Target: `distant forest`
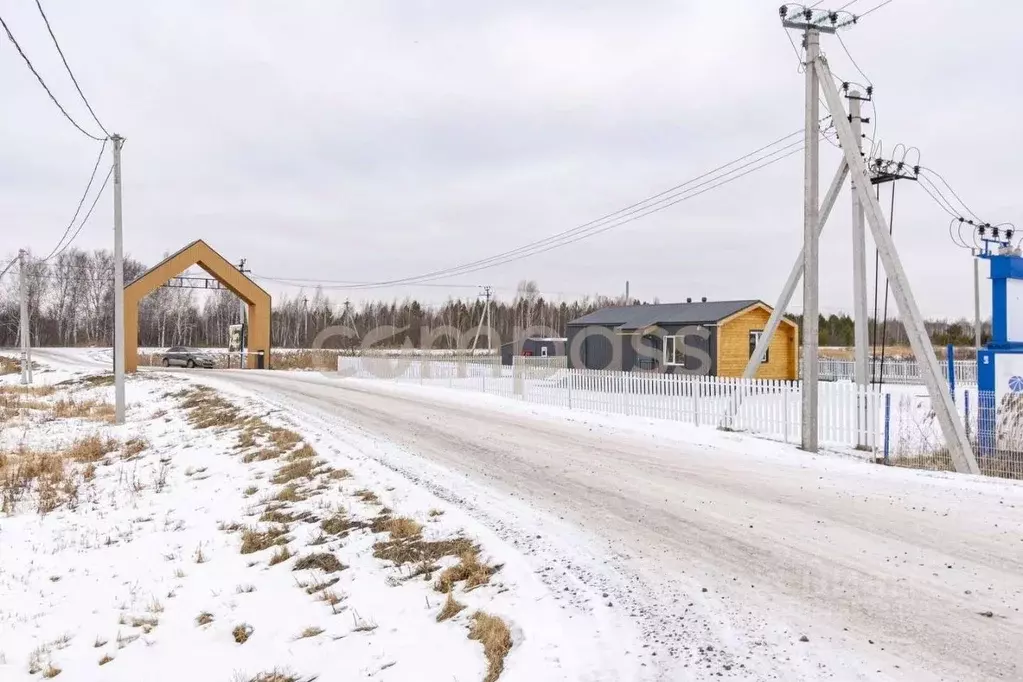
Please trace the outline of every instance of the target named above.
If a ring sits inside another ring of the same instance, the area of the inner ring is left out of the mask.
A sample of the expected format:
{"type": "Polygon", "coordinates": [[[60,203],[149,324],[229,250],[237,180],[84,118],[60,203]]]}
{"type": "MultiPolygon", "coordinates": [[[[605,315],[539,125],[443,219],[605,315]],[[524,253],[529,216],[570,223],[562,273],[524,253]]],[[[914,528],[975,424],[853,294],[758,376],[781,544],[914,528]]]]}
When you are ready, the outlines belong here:
{"type": "MultiPolygon", "coordinates": [[[[33,346],[111,346],[113,334],[113,259],[110,251],[69,249],[51,262],[30,261],[27,267],[33,346]]],[[[485,308],[484,300],[474,297],[452,298],[442,305],[426,306],[414,299],[365,302],[354,306],[344,299],[331,297],[318,288],[275,299],[272,314],[272,343],[277,347],[310,347],[319,331],[335,324],[354,328],[360,338],[372,329],[385,324],[409,329],[382,345],[421,345],[421,330],[451,326],[471,340],[485,308]]],[[[163,287],[143,300],[140,310],[140,345],[156,347],[175,345],[227,347],[228,325],[239,322],[238,298],[224,289],[201,297],[196,290],[163,287]]],[[[515,330],[540,325],[564,336],[567,322],[600,308],[643,301],[603,296],[584,297],[571,302],[545,300],[536,282],[522,281],[512,299],[492,301],[493,326],[499,339],[510,341],[515,330]]],[[[18,345],[19,304],[16,267],[0,282],[0,345],[9,347],[18,345]]],[[[934,345],[973,345],[972,321],[931,320],[927,325],[934,345]]],[[[851,346],[853,342],[853,320],[848,314],[820,317],[819,341],[822,346],[851,346]]],[[[909,343],[901,322],[890,320],[876,328],[876,345],[903,346],[909,343]]],[[[125,282],[129,282],[147,269],[145,265],[128,257],[125,262],[125,282]]],[[[354,346],[359,342],[335,337],[325,345],[336,347],[354,346]]],[[[488,341],[483,334],[478,345],[485,347],[488,341]]],[[[448,341],[435,343],[435,347],[448,347],[448,341]]],[[[985,341],[989,333],[989,324],[984,327],[985,341]]],[[[792,316],[801,326],[802,316],[792,316]]]]}

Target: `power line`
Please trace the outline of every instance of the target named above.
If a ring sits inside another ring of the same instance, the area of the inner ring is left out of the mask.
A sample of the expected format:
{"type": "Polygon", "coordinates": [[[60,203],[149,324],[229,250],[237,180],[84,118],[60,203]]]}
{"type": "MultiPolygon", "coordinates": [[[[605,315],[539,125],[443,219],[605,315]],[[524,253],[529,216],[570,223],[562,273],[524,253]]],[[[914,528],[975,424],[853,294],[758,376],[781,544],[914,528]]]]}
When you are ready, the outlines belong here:
{"type": "Polygon", "coordinates": [[[84,94],[74,74],[71,69],[67,60],[51,27],[49,20],[42,7],[40,0],[36,0],[36,5],[50,35],[54,45],[78,93],[81,97],[93,119],[106,136],[109,137],[109,133],[100,121],[88,100],[84,94]]]}
{"type": "MultiPolygon", "coordinates": [[[[693,190],[722,179],[796,145],[802,146],[802,139],[761,156],[695,185],[696,181],[711,176],[739,162],[752,157],[802,132],[797,130],[738,158],[664,191],[579,226],[490,257],[413,276],[352,287],[357,288],[374,288],[433,280],[457,274],[466,274],[541,253],[605,231],[669,207],[683,200],[697,195],[725,183],[715,184],[705,190],[685,196],[693,190]],[[663,204],[658,208],[649,210],[658,204],[663,204]]],[[[731,177],[728,182],[764,166],[756,166],[751,170],[731,177]]],[[[763,165],[767,165],[785,157],[778,157],[763,165]]]]}
{"type": "Polygon", "coordinates": [[[89,219],[113,172],[113,166],[111,166],[87,213],[82,220],[75,232],[59,251],[49,257],[60,256],[75,240],[89,219]]]}
{"type": "Polygon", "coordinates": [[[87,131],[75,121],[57,99],[54,95],[23,50],[17,41],[4,20],[0,16],[0,22],[7,36],[40,84],[46,92],[51,100],[57,107],[68,121],[83,134],[92,139],[101,142],[103,138],[93,135],[87,131]]]}
{"type": "Polygon", "coordinates": [[[842,48],[854,67],[865,80],[867,85],[872,87],[872,83],[871,80],[859,66],[851,54],[844,42],[841,36],[841,33],[836,32],[835,34],[842,48]]]}
{"type": "Polygon", "coordinates": [[[921,166],[920,171],[932,174],[938,178],[948,189],[956,199],[966,210],[974,218],[979,221],[983,222],[969,207],[959,196],[944,178],[944,177],[935,171],[921,166]]]}
{"type": "Polygon", "coordinates": [[[963,216],[954,210],[954,209],[948,201],[933,184],[929,179],[924,176],[920,176],[921,182],[917,184],[924,190],[939,207],[953,218],[963,220],[963,216]],[[934,191],[928,189],[929,184],[934,191]]]}
{"type": "Polygon", "coordinates": [[[0,273],[0,277],[3,277],[10,269],[18,261],[20,257],[16,256],[8,263],[0,273]]]}
{"type": "MultiPolygon", "coordinates": [[[[801,151],[804,147],[801,140],[796,148],[741,173],[728,177],[727,175],[717,179],[722,181],[690,194],[686,194],[668,203],[606,225],[587,233],[577,235],[566,241],[551,244],[539,249],[509,257],[497,262],[479,265],[462,271],[457,274],[465,274],[502,265],[543,253],[558,248],[562,247],[635,221],[652,214],[666,209],[674,205],[731,182],[801,151]]],[[[354,289],[377,288],[387,285],[377,284],[363,287],[350,287],[354,289]]]]}
{"type": "Polygon", "coordinates": [[[73,216],[59,241],[51,251],[49,255],[42,259],[42,263],[51,259],[58,250],[70,232],[78,217],[94,181],[98,167],[102,159],[106,144],[106,140],[103,140],[100,150],[95,162],[86,187],[79,201],[73,216]]]}
{"type": "Polygon", "coordinates": [[[893,0],[884,0],[883,2],[861,14],[856,16],[857,20],[865,17],[875,11],[889,4],[893,0]]]}

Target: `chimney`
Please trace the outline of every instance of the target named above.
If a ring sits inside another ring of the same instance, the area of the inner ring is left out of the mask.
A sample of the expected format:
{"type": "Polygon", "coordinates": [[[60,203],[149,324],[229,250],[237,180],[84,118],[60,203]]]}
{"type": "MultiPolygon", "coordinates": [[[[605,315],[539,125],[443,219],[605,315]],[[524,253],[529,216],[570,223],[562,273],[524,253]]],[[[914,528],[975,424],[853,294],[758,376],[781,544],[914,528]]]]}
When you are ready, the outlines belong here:
{"type": "Polygon", "coordinates": [[[703,296],[705,297],[702,297],[701,301],[705,303],[707,302],[707,297],[703,296]]]}
{"type": "Polygon", "coordinates": [[[686,303],[692,303],[692,298],[687,296],[686,303]]]}

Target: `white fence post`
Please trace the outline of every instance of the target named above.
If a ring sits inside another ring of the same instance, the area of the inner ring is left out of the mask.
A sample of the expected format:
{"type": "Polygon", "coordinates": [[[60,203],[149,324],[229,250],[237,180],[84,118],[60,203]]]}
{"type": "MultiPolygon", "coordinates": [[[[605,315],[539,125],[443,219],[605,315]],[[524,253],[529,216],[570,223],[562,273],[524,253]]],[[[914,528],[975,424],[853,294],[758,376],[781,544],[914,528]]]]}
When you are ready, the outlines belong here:
{"type": "Polygon", "coordinates": [[[790,388],[787,386],[782,386],[780,390],[782,395],[782,411],[783,433],[783,440],[787,445],[789,442],[789,415],[790,411],[789,406],[789,398],[790,388]]]}

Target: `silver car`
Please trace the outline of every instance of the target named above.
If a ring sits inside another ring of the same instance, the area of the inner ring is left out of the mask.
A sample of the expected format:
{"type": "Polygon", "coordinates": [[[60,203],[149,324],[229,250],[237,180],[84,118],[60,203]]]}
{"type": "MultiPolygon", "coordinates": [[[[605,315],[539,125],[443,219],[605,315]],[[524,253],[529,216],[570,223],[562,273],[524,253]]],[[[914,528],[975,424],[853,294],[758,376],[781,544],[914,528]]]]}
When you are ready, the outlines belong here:
{"type": "Polygon", "coordinates": [[[161,364],[165,367],[177,366],[190,368],[199,367],[210,369],[214,368],[214,358],[197,350],[181,346],[169,347],[163,356],[161,364]]]}

